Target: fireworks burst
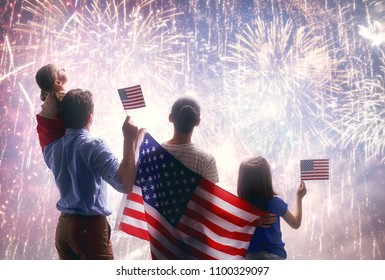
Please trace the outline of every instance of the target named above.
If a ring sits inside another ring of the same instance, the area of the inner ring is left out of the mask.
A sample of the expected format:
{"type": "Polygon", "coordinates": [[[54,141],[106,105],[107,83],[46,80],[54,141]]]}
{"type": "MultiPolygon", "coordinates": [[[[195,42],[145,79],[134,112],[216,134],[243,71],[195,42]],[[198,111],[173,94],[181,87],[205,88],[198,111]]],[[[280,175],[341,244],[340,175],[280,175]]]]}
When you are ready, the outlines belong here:
{"type": "MultiPolygon", "coordinates": [[[[301,147],[309,151],[313,145],[311,138],[319,134],[322,123],[324,106],[327,97],[338,94],[340,81],[335,77],[339,66],[344,62],[344,58],[334,58],[331,52],[331,44],[318,34],[310,27],[301,26],[296,28],[290,19],[283,23],[277,16],[270,21],[257,19],[255,26],[249,26],[241,35],[237,36],[237,43],[230,46],[228,61],[235,64],[235,68],[228,72],[227,91],[236,95],[237,104],[242,108],[236,111],[242,114],[236,118],[249,120],[243,122],[244,128],[253,130],[252,138],[259,137],[271,145],[270,150],[276,152],[282,151],[283,156],[301,147]],[[273,125],[274,130],[270,130],[273,125]]],[[[327,139],[318,138],[323,146],[327,143],[327,139]]]]}
{"type": "MultiPolygon", "coordinates": [[[[176,95],[190,92],[202,102],[202,123],[194,134],[194,142],[216,157],[222,186],[234,192],[239,160],[259,152],[271,160],[275,184],[282,195],[291,202],[300,157],[325,155],[331,159],[331,180],[328,185],[309,183],[309,195],[305,198],[303,227],[294,234],[289,230],[283,229],[290,258],[307,259],[383,259],[385,255],[383,204],[385,149],[385,105],[384,6],[383,1],[345,0],[242,1],[212,0],[207,1],[115,0],[110,1],[68,0],[39,1],[31,0],[4,0],[0,9],[2,37],[0,43],[0,88],[1,92],[0,163],[0,259],[52,259],[57,257],[53,244],[57,213],[55,206],[58,195],[52,175],[44,164],[37,141],[34,116],[40,105],[39,92],[33,76],[42,65],[53,62],[65,68],[70,77],[68,88],[81,87],[90,89],[94,94],[96,111],[93,135],[103,137],[117,153],[121,152],[121,123],[125,117],[116,89],[137,84],[142,85],[147,107],[134,112],[128,112],[139,125],[146,127],[157,140],[161,141],[170,136],[171,125],[167,121],[170,106],[176,95]]],[[[115,254],[120,259],[143,259],[149,257],[148,244],[131,237],[114,233],[115,254]]],[[[114,206],[120,202],[120,194],[111,199],[114,206]]]]}

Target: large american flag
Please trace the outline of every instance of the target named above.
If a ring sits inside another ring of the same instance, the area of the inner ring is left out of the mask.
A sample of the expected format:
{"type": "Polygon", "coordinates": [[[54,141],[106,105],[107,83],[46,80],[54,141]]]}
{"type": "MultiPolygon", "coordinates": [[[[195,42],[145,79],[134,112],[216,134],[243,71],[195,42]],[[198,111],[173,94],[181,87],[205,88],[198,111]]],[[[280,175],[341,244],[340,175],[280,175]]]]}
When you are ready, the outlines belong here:
{"type": "Polygon", "coordinates": [[[142,90],[140,85],[135,86],[119,89],[118,90],[119,95],[123,105],[124,110],[133,109],[144,107],[145,107],[145,103],[142,90]]]}
{"type": "Polygon", "coordinates": [[[309,160],[301,160],[300,162],[301,180],[329,180],[329,159],[313,159],[309,160]]]}
{"type": "Polygon", "coordinates": [[[246,253],[249,243],[261,216],[266,213],[203,178],[186,167],[177,160],[152,138],[150,134],[146,133],[140,146],[136,181],[133,192],[123,197],[121,211],[117,217],[117,227],[124,232],[149,241],[152,259],[242,259],[246,253]]]}

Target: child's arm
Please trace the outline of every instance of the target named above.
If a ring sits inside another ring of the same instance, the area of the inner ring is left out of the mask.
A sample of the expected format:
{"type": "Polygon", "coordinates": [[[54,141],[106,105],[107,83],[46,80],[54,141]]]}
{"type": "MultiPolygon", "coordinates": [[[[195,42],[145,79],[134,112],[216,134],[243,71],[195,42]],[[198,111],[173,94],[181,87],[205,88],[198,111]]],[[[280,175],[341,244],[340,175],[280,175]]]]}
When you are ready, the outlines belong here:
{"type": "Polygon", "coordinates": [[[65,129],[60,118],[57,106],[58,100],[61,100],[66,92],[62,91],[57,93],[49,93],[41,107],[42,107],[40,113],[36,115],[37,121],[37,131],[40,145],[43,151],[45,146],[58,139],[65,135],[65,129]]]}
{"type": "Polygon", "coordinates": [[[287,210],[285,216],[284,214],[283,218],[292,228],[297,229],[300,227],[302,219],[302,200],[305,195],[306,195],[307,191],[306,187],[304,182],[302,181],[297,191],[296,211],[293,215],[289,210],[287,210]]]}
{"type": "Polygon", "coordinates": [[[50,92],[47,96],[44,102],[41,106],[41,110],[39,113],[39,115],[47,119],[58,119],[58,113],[59,115],[58,108],[58,101],[63,99],[65,92],[61,91],[62,92],[50,92]]]}

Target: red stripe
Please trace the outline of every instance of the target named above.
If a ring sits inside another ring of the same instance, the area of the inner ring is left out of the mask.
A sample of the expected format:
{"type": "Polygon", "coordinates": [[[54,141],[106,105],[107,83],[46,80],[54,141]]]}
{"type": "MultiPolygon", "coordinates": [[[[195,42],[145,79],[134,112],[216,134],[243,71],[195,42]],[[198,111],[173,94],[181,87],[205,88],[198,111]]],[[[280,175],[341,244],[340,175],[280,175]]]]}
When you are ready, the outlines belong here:
{"type": "MultiPolygon", "coordinates": [[[[174,237],[170,231],[160,223],[157,219],[146,213],[146,218],[149,224],[160,232],[164,238],[168,239],[168,241],[185,253],[192,256],[192,258],[203,259],[213,259],[212,257],[206,254],[178,239],[174,237]]],[[[153,244],[159,251],[169,259],[181,259],[167,248],[162,245],[158,242],[154,236],[152,236],[150,231],[150,238],[152,243],[155,239],[157,244],[153,244]]]]}
{"type": "Polygon", "coordinates": [[[144,102],[144,100],[142,96],[131,96],[133,97],[128,97],[130,98],[123,101],[121,102],[125,103],[132,102],[136,102],[141,101],[139,102],[144,102]]]}
{"type": "Polygon", "coordinates": [[[125,92],[126,96],[129,97],[133,98],[135,97],[139,97],[143,98],[143,95],[141,91],[133,91],[129,92],[125,92]]]}
{"type": "MultiPolygon", "coordinates": [[[[174,236],[169,232],[167,228],[166,228],[156,219],[147,213],[146,212],[146,217],[148,224],[149,224],[159,232],[163,235],[163,237],[169,240],[169,242],[180,248],[178,245],[180,242],[178,239],[174,238],[174,236]]],[[[179,258],[168,249],[161,244],[158,241],[150,232],[150,240],[153,245],[164,255],[169,259],[177,259],[179,258]]]]}
{"type": "Polygon", "coordinates": [[[330,173],[327,171],[304,171],[300,173],[305,175],[310,174],[319,174],[323,175],[327,174],[326,175],[330,173]]]}
{"type": "Polygon", "coordinates": [[[137,90],[137,89],[141,89],[141,86],[139,85],[134,86],[125,88],[126,91],[137,90]]]}
{"type": "MultiPolygon", "coordinates": [[[[234,215],[227,211],[196,195],[193,195],[190,199],[200,205],[208,211],[209,211],[225,219],[230,221],[237,226],[242,227],[246,227],[244,226],[250,225],[250,221],[242,219],[243,218],[234,215]]],[[[256,219],[255,223],[257,223],[259,219],[256,219]]]]}
{"type": "Polygon", "coordinates": [[[140,104],[145,104],[145,102],[143,101],[126,101],[122,102],[123,104],[123,106],[135,105],[140,104]]]}
{"type": "Polygon", "coordinates": [[[123,215],[134,218],[141,221],[146,221],[146,218],[144,212],[142,212],[132,209],[128,208],[124,208],[123,213],[123,215]]]}
{"type": "Polygon", "coordinates": [[[143,198],[141,194],[137,194],[132,192],[128,194],[127,197],[128,200],[131,200],[138,203],[143,204],[143,198]]]}
{"type": "Polygon", "coordinates": [[[248,212],[254,215],[261,216],[263,216],[267,214],[266,212],[256,207],[245,201],[225,190],[217,186],[204,178],[202,178],[199,183],[199,187],[200,186],[205,190],[209,192],[213,195],[218,197],[232,205],[237,206],[237,208],[241,208],[243,211],[248,212]]]}
{"type": "MultiPolygon", "coordinates": [[[[201,242],[214,249],[232,256],[244,256],[246,252],[246,249],[239,249],[228,245],[224,245],[210,238],[206,235],[200,231],[191,227],[187,226],[186,224],[182,224],[180,223],[177,227],[180,231],[192,237],[201,242]]],[[[251,237],[249,234],[249,241],[251,237]]],[[[231,238],[231,235],[227,237],[231,238]]]]}
{"type": "MultiPolygon", "coordinates": [[[[245,241],[249,241],[251,237],[251,235],[246,233],[238,232],[234,232],[229,231],[224,228],[221,227],[209,220],[201,214],[198,212],[191,209],[187,208],[184,213],[184,215],[204,225],[216,234],[221,236],[236,240],[245,241]]],[[[246,226],[250,226],[250,222],[249,221],[246,226]]],[[[224,216],[219,216],[221,217],[225,219],[227,218],[224,216]]]]}
{"type": "Polygon", "coordinates": [[[148,241],[150,240],[148,231],[143,229],[132,226],[132,225],[121,222],[119,225],[119,229],[124,232],[126,233],[137,237],[148,241]]]}

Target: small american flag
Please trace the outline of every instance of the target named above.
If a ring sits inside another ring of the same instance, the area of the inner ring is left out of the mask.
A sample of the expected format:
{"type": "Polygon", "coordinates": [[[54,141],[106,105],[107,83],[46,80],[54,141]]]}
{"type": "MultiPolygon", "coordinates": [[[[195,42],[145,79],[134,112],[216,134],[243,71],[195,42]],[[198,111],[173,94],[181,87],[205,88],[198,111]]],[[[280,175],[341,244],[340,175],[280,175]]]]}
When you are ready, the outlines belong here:
{"type": "Polygon", "coordinates": [[[146,134],[140,147],[136,180],[133,192],[122,198],[121,210],[117,217],[116,226],[124,232],[149,241],[152,259],[242,259],[246,253],[260,216],[266,214],[252,205],[203,178],[186,167],[172,156],[147,133],[146,134]]]}
{"type": "Polygon", "coordinates": [[[300,163],[301,176],[301,180],[329,180],[329,159],[313,159],[311,160],[301,160],[300,163]]]}
{"type": "Polygon", "coordinates": [[[142,91],[140,85],[135,86],[119,89],[118,90],[119,95],[123,105],[124,110],[133,109],[144,107],[146,106],[145,103],[142,91]]]}

